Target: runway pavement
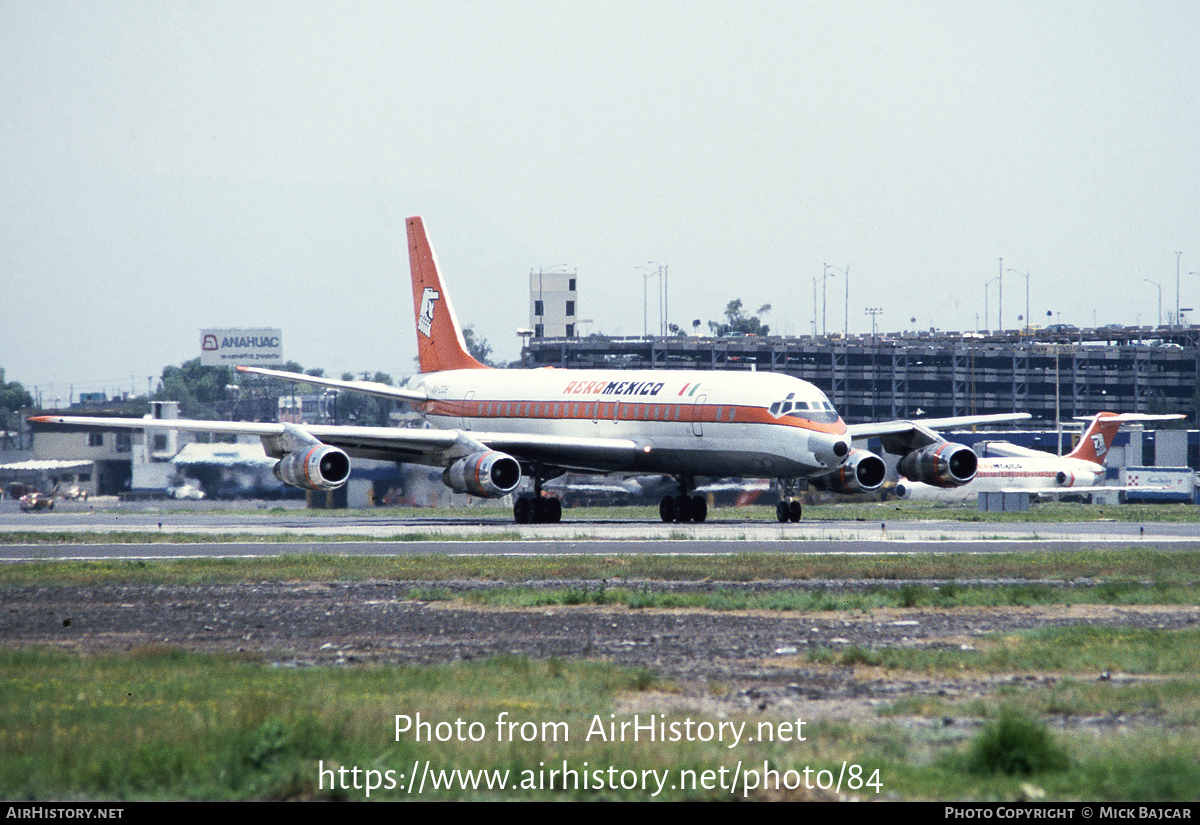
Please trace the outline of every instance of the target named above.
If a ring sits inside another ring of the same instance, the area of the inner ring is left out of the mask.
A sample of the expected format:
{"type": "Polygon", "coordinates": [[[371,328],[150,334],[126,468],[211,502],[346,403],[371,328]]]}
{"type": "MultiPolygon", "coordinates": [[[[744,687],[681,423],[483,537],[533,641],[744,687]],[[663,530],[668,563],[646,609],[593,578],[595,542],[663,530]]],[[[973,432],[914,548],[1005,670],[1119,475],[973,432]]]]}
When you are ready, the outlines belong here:
{"type": "Polygon", "coordinates": [[[698,554],[776,552],[807,554],[840,553],[877,554],[1019,552],[1035,549],[1055,551],[1142,546],[1165,550],[1200,550],[1200,531],[1195,523],[1137,523],[1106,521],[1063,523],[1032,522],[1012,523],[941,521],[804,521],[795,524],[718,518],[701,525],[625,519],[573,520],[568,513],[558,525],[517,525],[494,513],[431,518],[326,514],[291,509],[256,512],[224,512],[215,507],[184,509],[149,509],[145,506],[99,506],[70,502],[51,513],[21,514],[10,501],[0,506],[0,534],[18,532],[156,533],[163,538],[153,542],[117,540],[112,543],[0,544],[0,560],[65,558],[263,557],[291,553],[328,553],[372,555],[435,553],[482,555],[517,554],[698,554]],[[196,541],[205,536],[214,537],[212,542],[196,541]]]}

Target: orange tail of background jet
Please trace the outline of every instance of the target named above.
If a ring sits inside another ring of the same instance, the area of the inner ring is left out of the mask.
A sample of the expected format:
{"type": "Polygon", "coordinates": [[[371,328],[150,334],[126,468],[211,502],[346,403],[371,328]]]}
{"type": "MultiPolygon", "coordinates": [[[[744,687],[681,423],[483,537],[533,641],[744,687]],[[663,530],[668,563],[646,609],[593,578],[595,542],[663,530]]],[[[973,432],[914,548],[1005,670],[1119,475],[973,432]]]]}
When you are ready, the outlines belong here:
{"type": "Polygon", "coordinates": [[[1100,412],[1092,420],[1082,435],[1076,447],[1066,457],[1079,459],[1099,464],[1103,464],[1116,434],[1125,420],[1129,420],[1129,416],[1123,416],[1110,412],[1100,412]]]}
{"type": "Polygon", "coordinates": [[[470,355],[449,298],[441,280],[435,255],[427,237],[421,216],[407,219],[407,231],[417,332],[419,366],[422,373],[461,369],[483,369],[488,368],[470,355]]]}

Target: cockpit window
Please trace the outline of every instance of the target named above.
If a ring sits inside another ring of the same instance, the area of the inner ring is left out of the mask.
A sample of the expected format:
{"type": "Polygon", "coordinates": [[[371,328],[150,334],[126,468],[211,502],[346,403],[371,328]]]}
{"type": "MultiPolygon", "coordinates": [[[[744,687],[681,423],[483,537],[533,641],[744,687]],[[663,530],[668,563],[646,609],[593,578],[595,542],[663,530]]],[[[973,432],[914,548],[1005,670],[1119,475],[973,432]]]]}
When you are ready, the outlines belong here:
{"type": "Polygon", "coordinates": [[[778,417],[789,416],[820,423],[832,423],[838,421],[838,415],[831,403],[825,400],[813,401],[804,401],[794,400],[795,393],[789,393],[784,400],[774,402],[769,406],[769,410],[773,416],[778,417]]]}

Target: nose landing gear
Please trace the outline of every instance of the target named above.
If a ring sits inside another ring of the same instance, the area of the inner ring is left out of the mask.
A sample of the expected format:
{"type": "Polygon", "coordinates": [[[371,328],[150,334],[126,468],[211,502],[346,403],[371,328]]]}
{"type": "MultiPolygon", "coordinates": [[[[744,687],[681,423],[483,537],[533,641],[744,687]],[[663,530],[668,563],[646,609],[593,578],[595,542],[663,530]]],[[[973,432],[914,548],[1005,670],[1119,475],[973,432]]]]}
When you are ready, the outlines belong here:
{"type": "Polygon", "coordinates": [[[802,505],[798,498],[800,483],[798,479],[792,478],[781,478],[779,481],[781,490],[782,500],[777,503],[776,510],[777,519],[780,523],[799,522],[802,516],[802,505]]]}

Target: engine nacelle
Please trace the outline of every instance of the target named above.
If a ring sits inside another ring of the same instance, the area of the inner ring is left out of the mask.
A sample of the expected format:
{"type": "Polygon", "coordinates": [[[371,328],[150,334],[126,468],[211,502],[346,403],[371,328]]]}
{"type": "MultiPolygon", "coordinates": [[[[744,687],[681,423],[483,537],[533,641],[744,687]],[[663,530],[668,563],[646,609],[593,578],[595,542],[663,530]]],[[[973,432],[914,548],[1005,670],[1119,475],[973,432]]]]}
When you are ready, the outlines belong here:
{"type": "Polygon", "coordinates": [[[510,455],[496,451],[486,451],[471,455],[456,462],[447,468],[443,473],[442,479],[444,484],[456,492],[487,498],[498,498],[513,492],[521,482],[522,474],[519,462],[510,455]]]}
{"type": "Polygon", "coordinates": [[[1084,470],[1073,470],[1069,471],[1063,470],[1057,472],[1055,480],[1057,485],[1061,487],[1090,486],[1096,484],[1098,479],[1098,474],[1084,470]]]}
{"type": "Polygon", "coordinates": [[[939,487],[957,487],[968,483],[974,479],[976,473],[978,461],[976,454],[967,446],[950,442],[938,442],[908,453],[898,463],[897,468],[900,474],[911,480],[939,487]]]}
{"type": "Polygon", "coordinates": [[[841,493],[869,493],[879,489],[886,478],[886,465],[880,457],[866,450],[852,450],[841,464],[834,472],[810,479],[810,484],[818,489],[841,493]]]}
{"type": "Polygon", "coordinates": [[[327,491],[341,487],[348,479],[350,472],[350,460],[347,454],[338,448],[322,444],[307,447],[288,454],[275,465],[274,472],[279,480],[289,485],[312,491],[327,491]]]}

